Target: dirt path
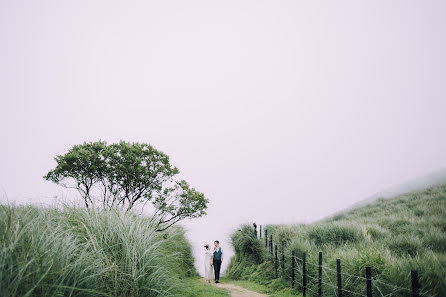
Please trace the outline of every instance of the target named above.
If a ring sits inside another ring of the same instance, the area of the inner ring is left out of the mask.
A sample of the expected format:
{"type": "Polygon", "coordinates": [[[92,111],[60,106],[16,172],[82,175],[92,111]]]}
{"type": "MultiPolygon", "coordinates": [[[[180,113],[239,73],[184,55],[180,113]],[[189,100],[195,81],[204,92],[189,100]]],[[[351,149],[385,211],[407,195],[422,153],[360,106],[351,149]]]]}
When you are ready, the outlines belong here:
{"type": "MultiPolygon", "coordinates": [[[[222,288],[223,288],[229,291],[231,296],[232,297],[267,297],[267,295],[255,292],[244,288],[237,285],[227,283],[223,283],[213,284],[215,283],[211,284],[217,287],[222,288]]],[[[202,279],[203,283],[204,282],[206,280],[202,279]]]]}

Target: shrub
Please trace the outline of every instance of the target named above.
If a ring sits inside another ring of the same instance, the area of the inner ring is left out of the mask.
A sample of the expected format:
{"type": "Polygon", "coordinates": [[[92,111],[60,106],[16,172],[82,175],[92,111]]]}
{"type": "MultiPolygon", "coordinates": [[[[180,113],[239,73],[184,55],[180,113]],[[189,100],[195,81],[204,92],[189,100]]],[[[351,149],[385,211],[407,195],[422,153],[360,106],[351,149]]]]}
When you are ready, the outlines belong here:
{"type": "Polygon", "coordinates": [[[280,226],[276,226],[273,228],[269,228],[271,229],[274,236],[274,241],[277,242],[279,247],[281,246],[282,240],[286,246],[296,235],[299,231],[299,227],[294,226],[278,225],[280,226]]]}
{"type": "Polygon", "coordinates": [[[414,211],[414,215],[420,217],[424,215],[424,211],[420,209],[415,209],[414,211]]]}
{"type": "Polygon", "coordinates": [[[428,251],[415,257],[405,256],[395,258],[387,263],[386,268],[377,278],[380,281],[386,284],[380,284],[381,289],[383,294],[389,294],[393,291],[391,289],[395,287],[406,288],[406,290],[401,290],[389,296],[407,296],[409,291],[410,285],[409,278],[410,280],[410,270],[417,270],[419,275],[419,281],[421,285],[420,296],[443,296],[446,291],[446,279],[444,276],[446,273],[446,266],[443,264],[446,263],[446,255],[442,254],[438,254],[428,251]]]}
{"type": "Polygon", "coordinates": [[[377,240],[382,239],[388,236],[390,232],[386,229],[383,228],[378,225],[373,224],[375,225],[366,226],[366,231],[367,235],[369,235],[371,240],[377,240]]]}
{"type": "Polygon", "coordinates": [[[243,225],[231,235],[231,242],[234,248],[235,254],[231,260],[226,272],[227,276],[234,279],[248,279],[253,272],[257,269],[256,265],[262,263],[266,257],[266,251],[263,247],[263,243],[257,237],[257,233],[254,227],[245,224],[243,225]]]}
{"type": "Polygon", "coordinates": [[[355,226],[350,224],[340,223],[328,223],[324,224],[317,224],[311,227],[308,232],[308,235],[311,241],[313,241],[317,246],[330,245],[330,244],[339,246],[340,245],[353,242],[357,242],[363,239],[363,236],[361,230],[355,226]]]}
{"type": "Polygon", "coordinates": [[[438,252],[442,252],[442,253],[446,252],[446,235],[445,233],[441,231],[441,229],[435,227],[431,227],[428,231],[424,233],[422,238],[423,244],[426,247],[433,251],[438,252]]]}
{"type": "Polygon", "coordinates": [[[338,215],[334,215],[331,219],[333,221],[339,221],[345,218],[345,215],[343,214],[336,214],[338,215]]]}
{"type": "Polygon", "coordinates": [[[231,237],[231,241],[235,251],[236,255],[247,258],[254,264],[260,264],[264,258],[264,251],[261,243],[257,236],[255,229],[249,225],[242,225],[237,231],[233,233],[231,237]]]}
{"type": "Polygon", "coordinates": [[[261,265],[256,265],[255,268],[252,273],[250,273],[248,278],[246,279],[265,285],[271,281],[275,277],[274,270],[274,265],[272,261],[267,261],[260,264],[261,265]]]}
{"type": "Polygon", "coordinates": [[[299,237],[295,237],[286,249],[287,254],[289,255],[294,251],[297,256],[301,257],[304,252],[308,252],[316,249],[316,246],[306,238],[302,236],[297,236],[299,237]]]}
{"type": "Polygon", "coordinates": [[[407,255],[413,256],[417,255],[423,248],[422,241],[417,236],[411,235],[404,235],[402,234],[395,237],[388,238],[387,243],[388,248],[393,252],[398,255],[404,255],[409,254],[407,255]]]}
{"type": "Polygon", "coordinates": [[[231,257],[230,263],[228,266],[226,273],[226,276],[233,279],[238,279],[247,280],[252,273],[257,269],[257,265],[253,264],[250,260],[244,257],[240,256],[236,254],[232,259],[231,257]]]}
{"type": "MultiPolygon", "coordinates": [[[[343,275],[343,288],[354,293],[345,296],[363,296],[364,282],[360,277],[364,277],[365,267],[368,266],[372,267],[372,274],[375,279],[384,270],[388,262],[391,261],[392,255],[387,251],[378,245],[372,245],[369,243],[364,242],[360,244],[344,246],[341,248],[334,248],[324,252],[324,265],[323,272],[324,278],[334,281],[336,280],[336,259],[341,259],[343,275]]],[[[318,273],[316,265],[310,265],[306,265],[311,269],[309,273],[314,277],[310,284],[310,289],[317,291],[317,280],[315,277],[318,273]]],[[[331,285],[323,285],[324,292],[332,291],[331,285]]],[[[313,264],[317,264],[317,258],[313,257],[311,260],[313,264]]],[[[374,292],[376,296],[380,296],[379,292],[374,292]]],[[[316,257],[318,255],[313,252],[316,257]]],[[[375,287],[378,285],[375,282],[375,287]]]]}
{"type": "Polygon", "coordinates": [[[386,219],[381,219],[379,222],[380,226],[389,230],[394,234],[405,233],[410,229],[411,222],[405,219],[399,218],[384,218],[386,219]]]}

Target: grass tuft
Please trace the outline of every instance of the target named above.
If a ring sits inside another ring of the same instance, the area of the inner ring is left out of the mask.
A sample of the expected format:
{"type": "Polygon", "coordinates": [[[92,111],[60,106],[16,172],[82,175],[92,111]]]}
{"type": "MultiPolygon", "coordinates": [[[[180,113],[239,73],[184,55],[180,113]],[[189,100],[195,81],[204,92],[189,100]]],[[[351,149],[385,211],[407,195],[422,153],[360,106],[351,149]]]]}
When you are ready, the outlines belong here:
{"type": "Polygon", "coordinates": [[[123,213],[116,210],[88,210],[70,207],[66,207],[61,210],[26,206],[15,207],[2,205],[0,211],[0,296],[7,296],[182,296],[181,278],[196,275],[190,246],[181,228],[172,228],[165,232],[157,232],[148,219],[129,212],[123,213]]]}

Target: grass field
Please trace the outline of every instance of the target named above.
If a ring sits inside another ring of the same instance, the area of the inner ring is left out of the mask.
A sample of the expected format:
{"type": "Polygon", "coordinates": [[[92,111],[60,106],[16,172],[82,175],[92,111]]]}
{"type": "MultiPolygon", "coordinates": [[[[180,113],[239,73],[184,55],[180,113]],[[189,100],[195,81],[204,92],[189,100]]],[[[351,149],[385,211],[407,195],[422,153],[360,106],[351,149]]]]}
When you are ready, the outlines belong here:
{"type": "MultiPolygon", "coordinates": [[[[40,208],[29,206],[4,206],[0,207],[0,296],[179,296],[194,297],[229,296],[227,291],[201,282],[195,270],[191,249],[181,228],[172,228],[164,232],[156,232],[149,219],[135,214],[116,211],[89,210],[71,207],[57,208],[40,208]]],[[[270,225],[265,227],[278,243],[285,242],[285,273],[275,280],[273,260],[265,248],[264,239],[259,240],[253,226],[245,225],[231,235],[235,253],[227,272],[229,279],[223,280],[275,297],[299,296],[302,288],[300,270],[301,261],[297,260],[296,289],[290,290],[290,253],[295,250],[297,257],[307,252],[308,284],[309,293],[317,291],[317,252],[322,251],[324,256],[323,285],[324,296],[336,296],[332,286],[336,285],[336,258],[342,259],[343,288],[353,293],[344,292],[344,296],[359,296],[365,294],[365,285],[363,279],[365,266],[372,266],[374,296],[410,296],[410,269],[419,270],[422,296],[446,296],[446,184],[418,192],[410,193],[386,200],[382,199],[364,207],[357,208],[310,225],[270,225]]]]}
{"type": "Polygon", "coordinates": [[[147,218],[129,213],[124,213],[113,210],[109,211],[90,210],[68,207],[61,209],[24,206],[17,207],[2,205],[0,211],[0,296],[160,296],[228,296],[225,291],[201,283],[195,270],[190,245],[185,238],[182,228],[172,228],[164,232],[156,232],[154,227],[147,218]]]}
{"type": "MultiPolygon", "coordinates": [[[[266,252],[264,239],[258,240],[253,226],[245,225],[232,234],[232,241],[235,251],[235,255],[228,268],[227,274],[229,278],[237,280],[246,280],[257,283],[274,292],[289,288],[291,271],[290,264],[292,250],[301,259],[303,251],[307,253],[308,285],[309,292],[317,292],[317,274],[318,252],[322,250],[324,263],[323,276],[323,288],[324,296],[336,296],[336,259],[341,259],[343,274],[343,288],[351,292],[344,292],[344,296],[365,295],[365,283],[363,279],[366,265],[372,267],[374,296],[410,296],[410,270],[414,269],[419,271],[422,296],[446,296],[446,185],[440,185],[418,192],[409,193],[389,199],[381,199],[369,205],[345,212],[313,224],[281,225],[270,225],[265,227],[279,245],[279,259],[281,254],[281,242],[285,241],[285,274],[274,280],[274,268],[272,257],[266,252]]],[[[301,262],[298,258],[296,276],[297,280],[295,294],[302,290],[301,277],[301,262]]]]}

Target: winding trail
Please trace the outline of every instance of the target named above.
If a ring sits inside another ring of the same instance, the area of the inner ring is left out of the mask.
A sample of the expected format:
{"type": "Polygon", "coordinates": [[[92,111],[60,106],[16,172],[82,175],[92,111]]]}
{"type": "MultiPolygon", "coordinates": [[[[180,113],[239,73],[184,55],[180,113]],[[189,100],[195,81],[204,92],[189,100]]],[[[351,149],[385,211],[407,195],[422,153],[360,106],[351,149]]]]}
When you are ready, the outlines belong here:
{"type": "MultiPolygon", "coordinates": [[[[226,283],[217,283],[219,284],[212,283],[212,285],[221,288],[228,290],[230,293],[231,297],[267,297],[267,295],[255,292],[239,286],[234,284],[226,283]]],[[[206,282],[203,277],[202,282],[206,282]]]]}

